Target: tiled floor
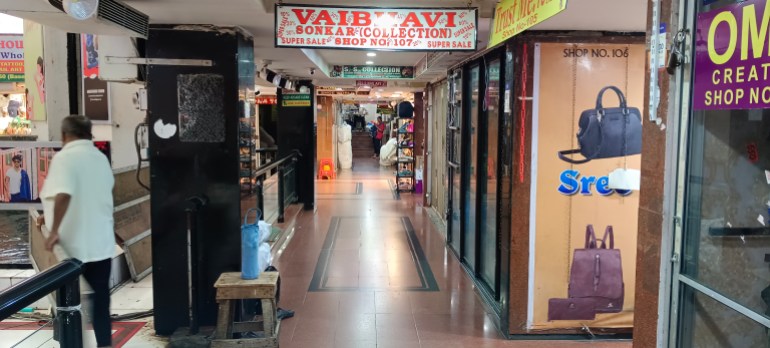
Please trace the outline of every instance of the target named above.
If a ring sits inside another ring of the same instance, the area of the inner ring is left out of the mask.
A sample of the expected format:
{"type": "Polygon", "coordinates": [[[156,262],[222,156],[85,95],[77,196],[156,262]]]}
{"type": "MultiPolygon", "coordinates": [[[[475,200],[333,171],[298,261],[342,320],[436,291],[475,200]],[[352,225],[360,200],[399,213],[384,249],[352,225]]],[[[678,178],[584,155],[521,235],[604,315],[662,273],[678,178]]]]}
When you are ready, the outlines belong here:
{"type": "Polygon", "coordinates": [[[280,347],[331,347],[340,348],[395,347],[399,348],[508,347],[630,347],[632,342],[603,342],[511,341],[502,339],[473,289],[473,284],[462,270],[455,257],[446,249],[442,233],[435,228],[421,204],[421,197],[404,194],[397,198],[391,190],[392,170],[379,168],[374,160],[355,158],[353,171],[337,172],[337,180],[318,182],[317,212],[301,212],[293,239],[275,264],[281,273],[282,281],[280,307],[296,310],[296,316],[281,323],[280,347]],[[425,285],[434,281],[435,287],[425,285]]]}
{"type": "MultiPolygon", "coordinates": [[[[421,203],[421,197],[403,194],[399,197],[392,192],[393,174],[391,170],[380,168],[374,160],[356,158],[353,171],[339,172],[337,180],[318,183],[316,213],[303,211],[296,220],[293,236],[274,263],[281,273],[280,307],[297,311],[295,317],[281,322],[280,348],[350,348],[389,347],[400,348],[509,347],[524,348],[547,347],[623,348],[631,347],[631,342],[521,341],[504,340],[499,334],[474,291],[473,285],[452,254],[446,249],[443,234],[435,228],[421,203]]],[[[152,308],[152,287],[151,276],[141,282],[126,284],[112,295],[112,314],[122,314],[142,311],[152,308]]],[[[127,348],[164,347],[168,340],[154,336],[151,318],[146,318],[147,324],[123,346],[127,348]]],[[[33,331],[0,329],[0,347],[10,346],[33,331]]],[[[22,347],[59,347],[50,337],[52,330],[40,333],[37,342],[29,342],[22,347]]],[[[93,346],[93,331],[85,331],[87,348],[93,346]]]]}

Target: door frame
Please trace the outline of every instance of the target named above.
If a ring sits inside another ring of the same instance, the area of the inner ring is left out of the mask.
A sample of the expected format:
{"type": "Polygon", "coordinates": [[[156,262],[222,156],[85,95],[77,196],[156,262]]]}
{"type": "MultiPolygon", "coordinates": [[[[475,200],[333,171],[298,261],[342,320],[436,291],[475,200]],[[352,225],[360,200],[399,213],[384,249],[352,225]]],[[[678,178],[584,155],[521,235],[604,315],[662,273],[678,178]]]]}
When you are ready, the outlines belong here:
{"type": "MultiPolygon", "coordinates": [[[[694,48],[691,35],[687,35],[684,44],[685,62],[674,77],[669,96],[671,102],[669,115],[677,115],[669,120],[676,128],[670,129],[672,134],[667,140],[666,147],[677,151],[667,151],[664,196],[664,215],[663,236],[661,248],[661,284],[659,305],[660,321],[658,327],[658,347],[678,347],[680,340],[680,329],[683,318],[692,314],[682,312],[682,300],[688,287],[693,294],[700,293],[755,322],[770,329],[770,320],[751,309],[709,288],[705,285],[681,272],[681,256],[685,247],[684,234],[684,220],[686,212],[687,183],[689,146],[691,133],[690,129],[692,109],[692,83],[694,76],[694,48]],[[667,221],[665,211],[674,211],[667,221]]],[[[678,27],[693,33],[698,12],[697,4],[689,4],[689,1],[679,1],[678,15],[678,27]]]]}

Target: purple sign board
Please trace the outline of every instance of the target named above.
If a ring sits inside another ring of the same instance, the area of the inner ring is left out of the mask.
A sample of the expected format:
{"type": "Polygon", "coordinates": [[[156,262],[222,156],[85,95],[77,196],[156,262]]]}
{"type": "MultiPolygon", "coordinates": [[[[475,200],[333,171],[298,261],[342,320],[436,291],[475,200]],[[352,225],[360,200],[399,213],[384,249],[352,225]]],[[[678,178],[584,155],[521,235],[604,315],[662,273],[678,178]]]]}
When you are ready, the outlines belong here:
{"type": "Polygon", "coordinates": [[[727,6],[711,11],[699,14],[696,22],[693,99],[693,110],[757,109],[770,108],[770,8],[766,8],[766,0],[751,0],[727,6]]]}

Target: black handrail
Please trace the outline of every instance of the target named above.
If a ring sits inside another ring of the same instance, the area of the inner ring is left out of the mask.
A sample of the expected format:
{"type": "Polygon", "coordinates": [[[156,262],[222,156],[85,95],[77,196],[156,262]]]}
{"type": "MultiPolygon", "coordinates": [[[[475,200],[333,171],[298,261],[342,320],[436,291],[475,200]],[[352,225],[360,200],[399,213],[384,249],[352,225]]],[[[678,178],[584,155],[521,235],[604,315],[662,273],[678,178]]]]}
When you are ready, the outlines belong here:
{"type": "Polygon", "coordinates": [[[259,168],[256,170],[255,175],[257,179],[256,192],[258,199],[258,203],[257,207],[261,212],[265,212],[264,203],[264,183],[265,175],[277,169],[278,173],[278,191],[279,196],[278,203],[279,208],[278,217],[278,222],[280,223],[284,222],[285,199],[284,184],[284,170],[285,164],[292,162],[296,162],[298,157],[302,156],[299,150],[295,150],[281,159],[259,168]]]}
{"type": "Polygon", "coordinates": [[[259,148],[255,149],[255,153],[273,153],[278,151],[278,148],[276,147],[273,147],[269,148],[259,148]]]}
{"type": "Polygon", "coordinates": [[[259,177],[277,168],[287,162],[293,160],[297,157],[303,156],[298,150],[294,150],[293,152],[281,159],[271,163],[265,166],[258,168],[255,173],[255,176],[259,177]]]}
{"type": "Polygon", "coordinates": [[[32,277],[0,293],[0,320],[4,320],[29,305],[55,291],[57,292],[57,325],[55,333],[62,347],[82,347],[82,327],[80,309],[79,277],[82,272],[82,263],[75,259],[67,259],[55,266],[32,277]]]}

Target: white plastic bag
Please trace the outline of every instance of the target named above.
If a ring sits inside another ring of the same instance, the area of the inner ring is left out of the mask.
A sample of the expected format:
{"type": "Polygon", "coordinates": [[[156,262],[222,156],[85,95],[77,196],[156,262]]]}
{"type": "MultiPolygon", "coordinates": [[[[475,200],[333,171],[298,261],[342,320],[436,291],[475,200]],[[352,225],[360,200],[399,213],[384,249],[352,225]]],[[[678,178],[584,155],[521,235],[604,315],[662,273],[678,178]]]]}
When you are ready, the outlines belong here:
{"type": "Polygon", "coordinates": [[[392,166],[397,160],[397,142],[395,138],[391,138],[388,142],[381,147],[380,154],[380,166],[392,166]]]}
{"type": "Polygon", "coordinates": [[[258,222],[259,230],[259,243],[263,243],[267,242],[268,239],[272,232],[272,225],[262,220],[258,222]]]}
{"type": "Polygon", "coordinates": [[[258,263],[263,270],[272,265],[272,257],[270,245],[267,243],[263,243],[259,245],[258,254],[258,263]]]}
{"type": "Polygon", "coordinates": [[[620,168],[613,171],[609,174],[608,187],[612,189],[631,190],[640,190],[640,183],[641,175],[639,170],[633,169],[624,169],[620,168]]]}
{"type": "Polygon", "coordinates": [[[340,143],[338,147],[338,156],[340,164],[340,169],[351,169],[353,165],[352,143],[349,140],[348,142],[340,143]]]}
{"type": "Polygon", "coordinates": [[[352,140],[352,130],[350,126],[346,124],[344,124],[339,126],[338,134],[337,139],[339,143],[341,143],[348,142],[352,140]]]}

